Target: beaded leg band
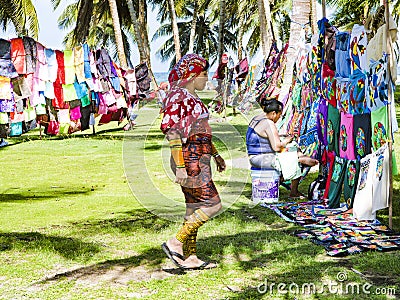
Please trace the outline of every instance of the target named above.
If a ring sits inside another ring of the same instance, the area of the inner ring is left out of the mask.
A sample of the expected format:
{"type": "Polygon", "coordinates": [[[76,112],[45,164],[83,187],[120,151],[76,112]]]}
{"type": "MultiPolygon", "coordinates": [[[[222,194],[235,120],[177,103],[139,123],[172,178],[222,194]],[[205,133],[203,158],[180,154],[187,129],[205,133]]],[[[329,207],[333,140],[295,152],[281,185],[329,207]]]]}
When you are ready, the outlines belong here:
{"type": "Polygon", "coordinates": [[[197,237],[197,229],[196,232],[189,234],[187,240],[184,242],[183,247],[183,253],[185,258],[186,258],[192,255],[196,255],[197,251],[197,245],[196,241],[197,237]]]}
{"type": "Polygon", "coordinates": [[[195,234],[197,235],[197,231],[199,227],[201,227],[204,223],[208,221],[209,217],[200,209],[197,209],[194,213],[190,215],[182,227],[177,234],[176,237],[180,242],[185,243],[188,239],[190,235],[195,234]]]}

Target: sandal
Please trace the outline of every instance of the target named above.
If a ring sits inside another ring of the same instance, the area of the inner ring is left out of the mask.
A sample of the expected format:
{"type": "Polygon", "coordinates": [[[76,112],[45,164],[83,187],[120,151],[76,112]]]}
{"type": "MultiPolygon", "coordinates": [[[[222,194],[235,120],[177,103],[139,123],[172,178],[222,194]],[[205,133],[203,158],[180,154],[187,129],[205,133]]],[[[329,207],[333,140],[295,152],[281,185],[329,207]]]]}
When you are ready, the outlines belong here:
{"type": "Polygon", "coordinates": [[[179,268],[183,270],[186,268],[178,262],[174,257],[176,257],[184,261],[185,259],[182,255],[176,252],[170,250],[166,243],[164,242],[161,246],[163,251],[164,251],[168,258],[179,268]]]}
{"type": "Polygon", "coordinates": [[[218,266],[215,264],[210,263],[212,262],[203,262],[200,266],[192,267],[185,267],[184,265],[183,270],[189,271],[194,270],[200,270],[216,268],[218,266]]]}

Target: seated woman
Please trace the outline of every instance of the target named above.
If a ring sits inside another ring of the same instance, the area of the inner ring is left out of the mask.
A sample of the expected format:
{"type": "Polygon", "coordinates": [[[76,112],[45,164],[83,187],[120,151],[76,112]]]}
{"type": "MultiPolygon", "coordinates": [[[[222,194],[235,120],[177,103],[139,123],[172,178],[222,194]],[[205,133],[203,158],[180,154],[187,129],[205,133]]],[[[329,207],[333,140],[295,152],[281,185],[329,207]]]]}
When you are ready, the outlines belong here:
{"type": "MultiPolygon", "coordinates": [[[[251,166],[256,168],[269,169],[276,169],[276,153],[281,151],[292,141],[293,137],[289,136],[282,141],[279,136],[277,126],[274,124],[278,121],[282,114],[283,104],[276,99],[268,99],[262,98],[260,102],[262,108],[264,112],[261,114],[254,117],[250,122],[246,135],[246,144],[251,166]]],[[[300,177],[292,180],[290,195],[291,198],[305,198],[298,190],[300,177]]],[[[305,156],[298,150],[298,162],[308,166],[314,166],[318,164],[318,160],[305,156]]]]}

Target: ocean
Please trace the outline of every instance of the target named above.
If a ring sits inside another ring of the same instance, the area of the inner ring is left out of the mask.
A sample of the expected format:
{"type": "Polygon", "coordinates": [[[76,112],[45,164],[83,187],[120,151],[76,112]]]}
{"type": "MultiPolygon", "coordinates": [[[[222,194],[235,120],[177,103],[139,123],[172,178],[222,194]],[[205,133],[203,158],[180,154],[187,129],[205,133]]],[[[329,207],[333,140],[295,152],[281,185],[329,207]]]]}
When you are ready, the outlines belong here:
{"type": "MultiPolygon", "coordinates": [[[[169,72],[154,72],[154,75],[158,85],[162,82],[167,82],[168,80],[168,76],[169,72]]],[[[212,81],[215,85],[216,83],[216,81],[214,80],[212,80],[212,76],[214,75],[215,71],[213,73],[212,71],[208,73],[209,81],[212,81]]]]}
{"type": "Polygon", "coordinates": [[[158,85],[162,82],[167,82],[168,80],[168,76],[169,72],[156,72],[155,71],[154,76],[158,85]]]}

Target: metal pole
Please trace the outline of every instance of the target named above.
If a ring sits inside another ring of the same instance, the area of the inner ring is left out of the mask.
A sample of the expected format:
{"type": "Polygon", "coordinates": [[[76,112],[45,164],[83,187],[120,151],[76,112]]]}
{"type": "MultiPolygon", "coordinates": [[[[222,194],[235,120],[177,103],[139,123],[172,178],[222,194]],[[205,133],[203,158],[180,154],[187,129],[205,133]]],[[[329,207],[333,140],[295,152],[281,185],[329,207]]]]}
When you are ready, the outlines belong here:
{"type": "Polygon", "coordinates": [[[322,13],[324,19],[326,16],[326,0],[322,0],[322,13]]]}
{"type": "Polygon", "coordinates": [[[388,57],[388,69],[387,67],[388,74],[388,98],[389,102],[387,106],[389,123],[388,134],[389,161],[389,197],[388,202],[389,210],[388,214],[389,222],[389,226],[392,230],[392,226],[393,208],[392,209],[393,202],[393,183],[392,148],[393,150],[392,141],[393,137],[392,136],[391,111],[392,88],[391,67],[391,58],[390,56],[392,52],[392,47],[390,38],[389,17],[389,7],[388,0],[384,0],[385,10],[385,17],[387,34],[386,45],[386,52],[389,56],[388,57]]]}

